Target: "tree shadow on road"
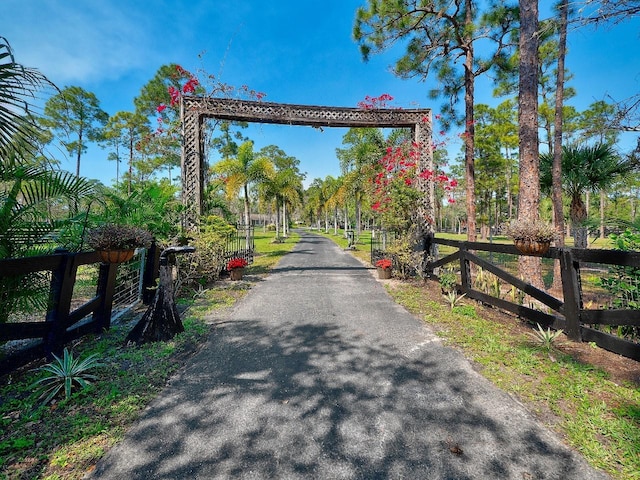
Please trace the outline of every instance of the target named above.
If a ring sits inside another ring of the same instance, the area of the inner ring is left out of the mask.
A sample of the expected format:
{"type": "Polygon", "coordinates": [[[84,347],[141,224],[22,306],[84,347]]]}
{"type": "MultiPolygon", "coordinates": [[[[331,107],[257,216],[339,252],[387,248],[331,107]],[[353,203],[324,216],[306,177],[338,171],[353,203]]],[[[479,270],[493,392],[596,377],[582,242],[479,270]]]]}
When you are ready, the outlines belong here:
{"type": "MultiPolygon", "coordinates": [[[[424,479],[585,478],[572,453],[552,441],[521,409],[488,405],[482,380],[470,378],[467,371],[458,367],[458,354],[441,346],[416,352],[401,352],[394,345],[374,344],[364,335],[332,325],[289,323],[267,328],[264,322],[249,319],[218,324],[208,344],[146,413],[125,441],[100,463],[95,472],[96,478],[357,478],[362,479],[407,478],[424,479]]],[[[500,398],[509,406],[509,397],[500,398]]]]}

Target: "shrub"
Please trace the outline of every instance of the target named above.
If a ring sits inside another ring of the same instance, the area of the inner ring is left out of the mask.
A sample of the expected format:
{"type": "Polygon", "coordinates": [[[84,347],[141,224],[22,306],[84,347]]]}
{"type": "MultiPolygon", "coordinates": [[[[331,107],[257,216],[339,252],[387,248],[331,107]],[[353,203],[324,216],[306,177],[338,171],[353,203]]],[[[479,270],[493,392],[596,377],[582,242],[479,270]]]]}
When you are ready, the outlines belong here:
{"type": "Polygon", "coordinates": [[[450,292],[455,290],[457,283],[457,275],[453,271],[449,270],[440,275],[439,280],[443,292],[450,292]]]}
{"type": "Polygon", "coordinates": [[[213,215],[206,217],[201,225],[200,232],[190,233],[189,242],[197,249],[193,254],[177,256],[178,272],[177,292],[189,289],[196,291],[216,281],[226,266],[225,257],[225,245],[227,236],[235,231],[235,227],[229,224],[220,217],[213,215]]]}

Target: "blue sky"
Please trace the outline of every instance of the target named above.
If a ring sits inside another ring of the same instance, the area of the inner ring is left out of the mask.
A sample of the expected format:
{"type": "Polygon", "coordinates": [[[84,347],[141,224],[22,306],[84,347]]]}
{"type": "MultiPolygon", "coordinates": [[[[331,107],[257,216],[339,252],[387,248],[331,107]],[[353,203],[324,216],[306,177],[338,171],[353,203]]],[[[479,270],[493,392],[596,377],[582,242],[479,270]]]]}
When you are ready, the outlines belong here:
{"type": "MultiPolygon", "coordinates": [[[[428,91],[435,85],[429,80],[401,80],[390,74],[389,67],[399,55],[399,47],[364,63],[352,38],[353,21],[357,7],[365,4],[366,0],[238,0],[234,2],[217,0],[2,0],[0,34],[9,40],[18,62],[38,69],[60,87],[77,85],[97,95],[103,109],[110,114],[133,109],[133,99],[161,65],[175,62],[192,71],[201,69],[232,85],[244,85],[267,94],[266,101],[303,104],[353,107],[367,95],[392,94],[395,106],[433,108],[436,113],[441,102],[428,99],[428,91]]],[[[579,94],[570,103],[580,110],[609,95],[618,101],[640,93],[640,18],[612,28],[570,31],[567,67],[575,77],[570,83],[579,94]]],[[[264,125],[253,125],[245,132],[256,143],[256,149],[273,143],[301,161],[301,169],[307,173],[307,185],[313,178],[339,174],[339,163],[334,154],[346,130],[264,125]]],[[[81,174],[110,184],[115,177],[115,163],[106,161],[107,151],[92,147],[82,160],[81,174]]],[[[477,85],[477,102],[493,104],[490,81],[484,80],[477,85]]],[[[621,147],[630,150],[635,144],[635,135],[625,135],[621,147]]],[[[63,168],[74,170],[73,160],[60,158],[63,168]]],[[[457,152],[455,143],[450,148],[457,152]]]]}

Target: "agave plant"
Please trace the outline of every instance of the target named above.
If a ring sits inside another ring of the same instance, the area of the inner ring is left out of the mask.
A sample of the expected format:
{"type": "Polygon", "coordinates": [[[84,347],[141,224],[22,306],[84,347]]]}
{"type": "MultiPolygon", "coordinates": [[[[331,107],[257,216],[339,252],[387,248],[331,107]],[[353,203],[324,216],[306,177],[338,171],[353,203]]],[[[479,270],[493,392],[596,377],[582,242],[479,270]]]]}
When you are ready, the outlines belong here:
{"type": "Polygon", "coordinates": [[[563,333],[562,328],[554,332],[549,328],[546,330],[543,329],[539,323],[537,325],[537,330],[534,331],[532,335],[534,339],[538,342],[542,349],[549,353],[552,349],[557,338],[563,333]]]}
{"type": "Polygon", "coordinates": [[[95,375],[88,373],[89,370],[103,365],[97,360],[97,354],[93,354],[82,360],[78,358],[74,358],[72,353],[66,348],[64,348],[62,359],[54,354],[54,361],[39,368],[39,371],[46,372],[47,375],[33,383],[31,387],[39,387],[41,394],[39,399],[44,399],[43,404],[49,403],[60,391],[64,390],[65,400],[71,396],[73,385],[76,384],[83,388],[89,387],[91,381],[97,379],[95,375]]]}

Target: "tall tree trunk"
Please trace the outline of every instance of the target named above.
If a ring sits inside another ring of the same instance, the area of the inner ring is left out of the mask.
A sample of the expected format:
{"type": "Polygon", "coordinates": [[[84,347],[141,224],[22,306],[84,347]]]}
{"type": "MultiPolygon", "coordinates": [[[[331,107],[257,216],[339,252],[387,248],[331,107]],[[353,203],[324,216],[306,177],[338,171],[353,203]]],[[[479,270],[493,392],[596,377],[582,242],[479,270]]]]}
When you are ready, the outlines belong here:
{"type": "Polygon", "coordinates": [[[128,183],[127,187],[128,195],[131,195],[132,189],[133,162],[134,152],[134,147],[133,138],[130,138],[129,143],[129,150],[128,179],[128,183]]]}
{"type": "Polygon", "coordinates": [[[286,201],[283,200],[282,205],[282,213],[283,211],[282,220],[282,227],[283,237],[287,237],[288,235],[287,211],[286,208],[286,201]]]}
{"type": "Polygon", "coordinates": [[[599,238],[604,240],[605,236],[605,212],[606,196],[604,190],[600,190],[600,219],[599,238]]]}
{"type": "Polygon", "coordinates": [[[248,191],[248,185],[244,183],[244,211],[245,233],[245,246],[247,250],[250,248],[251,235],[250,232],[250,222],[251,224],[250,215],[250,207],[248,191]]]}
{"type": "Polygon", "coordinates": [[[334,235],[337,235],[338,233],[338,209],[337,204],[334,208],[334,235]]]}
{"type": "MultiPolygon", "coordinates": [[[[556,231],[556,246],[560,248],[564,247],[564,220],[562,190],[562,155],[563,121],[564,74],[565,66],[568,11],[568,0],[562,0],[558,7],[560,11],[560,31],[558,49],[558,59],[556,85],[554,126],[554,140],[552,174],[552,199],[554,224],[556,231]]],[[[561,290],[562,284],[560,262],[556,258],[554,265],[553,290],[561,290]]]]}
{"type": "MultiPolygon", "coordinates": [[[[520,30],[519,43],[520,53],[519,76],[519,133],[520,173],[518,211],[518,219],[535,222],[539,220],[540,188],[539,174],[538,101],[538,6],[538,0],[520,0],[520,30]]],[[[520,277],[528,279],[534,286],[543,287],[541,268],[541,259],[537,257],[520,256],[518,269],[520,277]]]]}
{"type": "Polygon", "coordinates": [[[276,200],[276,214],[275,229],[275,233],[276,239],[279,239],[280,235],[280,207],[279,202],[280,201],[276,200]]]}
{"type": "MultiPolygon", "coordinates": [[[[466,42],[466,48],[464,72],[465,92],[465,162],[466,196],[467,223],[468,227],[467,236],[468,241],[476,241],[476,221],[475,188],[474,141],[475,134],[474,117],[474,76],[473,72],[474,64],[474,55],[473,44],[467,37],[466,42]]],[[[473,0],[465,0],[465,6],[466,10],[465,23],[469,28],[473,26],[473,0]]]]}
{"type": "Polygon", "coordinates": [[[570,215],[572,224],[574,239],[574,244],[576,248],[581,248],[585,249],[588,245],[587,230],[586,226],[584,225],[587,218],[587,213],[585,204],[578,193],[575,193],[572,197],[570,209],[570,215]]]}

